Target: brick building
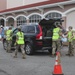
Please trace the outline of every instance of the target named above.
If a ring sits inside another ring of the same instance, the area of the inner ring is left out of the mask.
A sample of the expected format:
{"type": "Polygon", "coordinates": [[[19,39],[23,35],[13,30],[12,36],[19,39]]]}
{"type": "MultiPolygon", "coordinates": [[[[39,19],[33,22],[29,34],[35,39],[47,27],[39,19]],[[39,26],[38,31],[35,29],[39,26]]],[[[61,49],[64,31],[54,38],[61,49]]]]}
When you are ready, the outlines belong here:
{"type": "Polygon", "coordinates": [[[17,25],[22,25],[26,23],[34,23],[38,22],[37,23],[43,18],[48,18],[48,19],[56,17],[62,17],[64,20],[63,26],[67,29],[69,25],[73,26],[74,30],[75,28],[75,20],[74,22],[75,18],[75,0],[26,0],[28,1],[24,0],[7,0],[6,4],[6,6],[7,4],[6,9],[0,11],[0,24],[4,25],[5,26],[10,26],[11,24],[15,26],[13,27],[19,26],[17,25]]]}

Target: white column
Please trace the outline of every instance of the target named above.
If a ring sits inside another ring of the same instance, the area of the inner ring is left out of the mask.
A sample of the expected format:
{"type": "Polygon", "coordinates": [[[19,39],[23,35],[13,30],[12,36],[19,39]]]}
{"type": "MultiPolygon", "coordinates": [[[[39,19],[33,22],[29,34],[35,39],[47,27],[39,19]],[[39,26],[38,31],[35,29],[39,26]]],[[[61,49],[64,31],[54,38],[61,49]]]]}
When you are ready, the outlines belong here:
{"type": "Polygon", "coordinates": [[[6,26],[6,20],[4,20],[4,26],[6,26]]]}
{"type": "Polygon", "coordinates": [[[5,20],[5,24],[6,22],[5,26],[8,26],[8,20],[5,20]]]}
{"type": "Polygon", "coordinates": [[[26,23],[27,21],[27,25],[29,23],[29,19],[27,19],[26,23]]]}
{"type": "Polygon", "coordinates": [[[17,20],[15,18],[14,23],[14,27],[17,27],[17,20]]]}
{"type": "Polygon", "coordinates": [[[62,18],[64,21],[62,24],[65,29],[66,29],[66,16],[63,16],[62,18]]]}

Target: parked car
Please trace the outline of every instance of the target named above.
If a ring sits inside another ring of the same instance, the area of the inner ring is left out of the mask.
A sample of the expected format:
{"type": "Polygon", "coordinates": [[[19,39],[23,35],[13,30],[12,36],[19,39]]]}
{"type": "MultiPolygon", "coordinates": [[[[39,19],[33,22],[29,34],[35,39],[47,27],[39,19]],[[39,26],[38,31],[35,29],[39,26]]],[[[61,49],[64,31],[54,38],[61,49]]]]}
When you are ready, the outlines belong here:
{"type": "MultiPolygon", "coordinates": [[[[23,31],[24,35],[25,40],[24,38],[25,44],[25,51],[27,55],[31,55],[32,54],[37,50],[48,50],[51,54],[52,52],[52,37],[53,29],[55,26],[54,25],[54,21],[50,21],[52,22],[42,20],[42,22],[41,20],[39,24],[35,24],[23,25],[21,27],[22,33],[23,31]]],[[[16,34],[18,30],[17,28],[13,30],[12,37],[12,47],[14,47],[14,45],[16,38],[16,34]]],[[[6,39],[4,39],[3,42],[4,49],[6,49],[6,39]]]]}

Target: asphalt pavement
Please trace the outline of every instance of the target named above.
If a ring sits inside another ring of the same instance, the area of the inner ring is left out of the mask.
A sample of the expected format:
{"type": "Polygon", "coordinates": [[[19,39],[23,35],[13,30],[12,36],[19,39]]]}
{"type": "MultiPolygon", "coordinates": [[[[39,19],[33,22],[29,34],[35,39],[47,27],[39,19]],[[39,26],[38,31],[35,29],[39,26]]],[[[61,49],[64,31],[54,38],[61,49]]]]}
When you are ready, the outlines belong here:
{"type": "MultiPolygon", "coordinates": [[[[35,53],[35,55],[30,56],[26,55],[26,59],[22,59],[22,55],[20,51],[18,54],[18,58],[13,58],[14,54],[14,52],[12,53],[6,53],[6,52],[3,48],[1,41],[0,43],[0,75],[52,75],[52,74],[54,67],[56,57],[55,59],[55,57],[53,58],[50,56],[48,52],[44,51],[35,53]]],[[[61,61],[62,70],[64,75],[75,75],[75,56],[71,57],[65,55],[67,52],[68,48],[67,47],[63,47],[61,51],[62,54],[61,61]]]]}

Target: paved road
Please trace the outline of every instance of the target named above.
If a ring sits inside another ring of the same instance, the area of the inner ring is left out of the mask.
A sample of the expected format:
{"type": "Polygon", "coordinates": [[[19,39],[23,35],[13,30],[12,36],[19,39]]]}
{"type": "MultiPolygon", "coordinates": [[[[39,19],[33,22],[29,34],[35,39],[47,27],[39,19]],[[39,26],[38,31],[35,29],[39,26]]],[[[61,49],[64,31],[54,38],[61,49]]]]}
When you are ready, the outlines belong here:
{"type": "MultiPolygon", "coordinates": [[[[0,45],[0,75],[52,75],[53,68],[55,63],[55,58],[50,57],[49,53],[47,52],[40,52],[39,54],[39,52],[32,56],[27,56],[26,54],[26,59],[21,59],[22,56],[21,53],[18,53],[18,58],[13,58],[14,52],[12,53],[5,53],[7,52],[3,49],[2,44],[1,42],[0,45]]],[[[75,56],[73,57],[69,57],[64,55],[67,53],[67,49],[65,46],[62,50],[62,52],[61,63],[64,75],[75,75],[75,56]]]]}

